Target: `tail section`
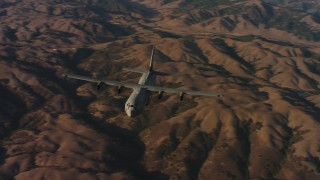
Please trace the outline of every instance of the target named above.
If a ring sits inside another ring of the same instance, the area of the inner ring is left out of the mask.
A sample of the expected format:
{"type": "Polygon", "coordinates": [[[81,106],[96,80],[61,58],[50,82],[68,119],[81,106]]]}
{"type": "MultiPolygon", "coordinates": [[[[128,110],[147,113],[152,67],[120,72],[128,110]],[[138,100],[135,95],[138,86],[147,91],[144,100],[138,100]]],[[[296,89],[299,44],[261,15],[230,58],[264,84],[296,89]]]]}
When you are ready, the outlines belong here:
{"type": "Polygon", "coordinates": [[[144,70],[132,68],[123,68],[123,70],[133,72],[142,74],[146,74],[151,71],[155,71],[153,69],[154,52],[155,48],[153,45],[152,49],[150,61],[149,68],[148,70],[144,70]]]}
{"type": "Polygon", "coordinates": [[[155,47],[153,46],[150,60],[149,71],[153,71],[153,61],[154,51],[155,47]]]}

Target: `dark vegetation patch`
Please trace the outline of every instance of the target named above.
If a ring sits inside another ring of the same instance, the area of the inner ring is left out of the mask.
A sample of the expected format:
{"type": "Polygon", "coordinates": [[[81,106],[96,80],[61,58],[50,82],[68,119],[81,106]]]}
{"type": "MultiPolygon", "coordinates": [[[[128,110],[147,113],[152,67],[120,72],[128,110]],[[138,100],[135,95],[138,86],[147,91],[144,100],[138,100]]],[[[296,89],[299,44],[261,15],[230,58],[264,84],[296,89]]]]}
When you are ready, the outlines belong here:
{"type": "Polygon", "coordinates": [[[282,46],[288,46],[298,48],[309,48],[301,44],[298,44],[292,43],[288,41],[281,41],[270,39],[265,38],[261,36],[254,36],[257,38],[266,42],[273,43],[271,44],[276,44],[282,46]]]}
{"type": "Polygon", "coordinates": [[[320,62],[318,63],[313,64],[309,63],[311,64],[308,63],[306,64],[309,70],[314,73],[316,74],[320,74],[320,62]]]}
{"type": "Polygon", "coordinates": [[[235,38],[234,39],[238,41],[245,42],[249,42],[253,41],[256,37],[255,35],[246,35],[242,36],[239,36],[235,38]]]}
{"type": "Polygon", "coordinates": [[[17,39],[16,34],[16,30],[9,27],[7,27],[3,30],[5,31],[3,32],[6,37],[12,41],[16,41],[17,39]]]}
{"type": "Polygon", "coordinates": [[[78,37],[78,35],[71,33],[63,31],[56,30],[50,29],[49,29],[44,32],[42,33],[52,36],[62,38],[67,38],[78,37]]]}
{"type": "MultiPolygon", "coordinates": [[[[192,10],[196,9],[207,10],[211,10],[216,8],[220,5],[227,5],[226,7],[222,7],[218,9],[217,10],[218,15],[221,16],[237,14],[248,9],[247,7],[243,6],[239,6],[233,7],[232,5],[235,3],[245,1],[243,0],[234,0],[236,1],[228,0],[185,0],[181,2],[179,7],[178,8],[174,10],[174,14],[184,13],[188,13],[192,10]]],[[[205,11],[200,11],[200,15],[202,19],[207,19],[212,17],[215,16],[209,13],[202,13],[205,11]]],[[[178,17],[180,16],[173,15],[173,17],[178,17]]]]}
{"type": "Polygon", "coordinates": [[[1,139],[5,137],[7,134],[18,126],[19,122],[18,120],[22,117],[27,110],[27,107],[26,107],[24,102],[23,101],[19,96],[8,89],[0,85],[1,98],[0,111],[0,137],[1,139]]]}
{"type": "Polygon", "coordinates": [[[97,12],[102,13],[106,12],[120,14],[131,14],[131,12],[139,13],[146,17],[152,17],[156,15],[157,13],[155,10],[148,8],[145,6],[141,4],[124,0],[93,0],[95,1],[89,0],[86,0],[82,1],[83,2],[88,6],[93,9],[97,12]]]}
{"type": "Polygon", "coordinates": [[[314,21],[320,24],[320,12],[317,12],[313,14],[312,17],[314,21]]]}
{"type": "Polygon", "coordinates": [[[120,4],[118,0],[93,0],[95,1],[89,0],[84,0],[80,2],[87,4],[87,5],[91,8],[98,12],[107,12],[120,13],[124,13],[128,12],[129,7],[122,3],[121,2],[120,4]]]}
{"type": "Polygon", "coordinates": [[[15,1],[11,1],[13,2],[7,1],[8,2],[4,1],[0,2],[0,8],[5,8],[16,5],[17,4],[21,1],[23,0],[17,0],[15,1]]]}
{"type": "Polygon", "coordinates": [[[234,3],[244,1],[242,0],[233,0],[235,1],[229,0],[185,0],[180,3],[180,7],[183,7],[185,9],[204,8],[211,8],[218,5],[232,5],[234,3]]]}
{"type": "Polygon", "coordinates": [[[222,18],[220,21],[220,22],[224,27],[230,31],[233,31],[234,30],[236,26],[236,22],[228,17],[224,17],[226,18],[222,18]]]}
{"type": "Polygon", "coordinates": [[[7,11],[5,10],[0,10],[0,16],[6,16],[7,15],[7,11]]]}
{"type": "Polygon", "coordinates": [[[161,4],[164,5],[175,1],[176,0],[163,0],[161,4]]]}
{"type": "Polygon", "coordinates": [[[175,39],[180,38],[183,36],[169,32],[159,30],[155,30],[153,31],[161,36],[161,38],[172,38],[175,39]]]}
{"type": "Polygon", "coordinates": [[[292,105],[298,107],[303,108],[303,111],[307,114],[314,117],[315,119],[319,120],[319,116],[320,108],[318,107],[313,103],[309,101],[308,101],[298,93],[288,88],[284,91],[282,93],[282,97],[284,97],[284,99],[292,105]]]}

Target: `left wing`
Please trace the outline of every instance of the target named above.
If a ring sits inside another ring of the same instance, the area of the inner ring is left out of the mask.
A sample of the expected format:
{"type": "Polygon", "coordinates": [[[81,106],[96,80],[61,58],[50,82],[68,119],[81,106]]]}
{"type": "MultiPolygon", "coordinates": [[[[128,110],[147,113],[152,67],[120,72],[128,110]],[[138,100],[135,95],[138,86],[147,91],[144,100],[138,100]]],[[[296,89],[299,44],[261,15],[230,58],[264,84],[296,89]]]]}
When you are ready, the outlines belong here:
{"type": "Polygon", "coordinates": [[[103,83],[104,84],[121,87],[136,89],[142,88],[151,91],[153,91],[161,93],[165,92],[168,93],[173,93],[180,94],[180,96],[183,96],[183,94],[197,95],[206,96],[222,96],[222,94],[211,92],[202,91],[188,90],[179,89],[173,88],[169,88],[158,86],[149,85],[145,85],[133,83],[123,82],[111,80],[100,80],[87,77],[83,76],[75,75],[71,75],[65,74],[64,77],[86,81],[91,82],[97,83],[97,85],[99,89],[99,85],[103,83]]]}

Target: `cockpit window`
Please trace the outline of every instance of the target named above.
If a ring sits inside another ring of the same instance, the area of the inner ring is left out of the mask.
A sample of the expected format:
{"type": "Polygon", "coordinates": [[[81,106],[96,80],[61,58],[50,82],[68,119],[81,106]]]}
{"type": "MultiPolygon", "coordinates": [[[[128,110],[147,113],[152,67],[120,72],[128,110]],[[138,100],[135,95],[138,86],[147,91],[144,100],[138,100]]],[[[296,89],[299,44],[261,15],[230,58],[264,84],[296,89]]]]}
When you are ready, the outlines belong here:
{"type": "Polygon", "coordinates": [[[134,105],[132,104],[127,104],[128,107],[134,107],[134,105]]]}

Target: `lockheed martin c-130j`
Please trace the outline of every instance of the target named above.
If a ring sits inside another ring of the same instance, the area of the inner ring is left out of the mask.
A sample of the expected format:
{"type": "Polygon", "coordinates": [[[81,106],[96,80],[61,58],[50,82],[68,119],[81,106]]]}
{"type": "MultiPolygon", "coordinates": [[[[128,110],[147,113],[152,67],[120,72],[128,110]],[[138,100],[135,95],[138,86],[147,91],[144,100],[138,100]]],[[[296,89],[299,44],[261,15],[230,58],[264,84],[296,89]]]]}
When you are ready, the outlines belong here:
{"type": "Polygon", "coordinates": [[[143,111],[144,106],[150,102],[151,98],[151,92],[153,91],[158,92],[158,98],[161,99],[164,92],[169,93],[174,93],[179,94],[181,102],[183,99],[185,94],[205,96],[218,96],[216,97],[222,96],[222,94],[211,92],[200,91],[190,90],[186,90],[174,88],[168,88],[160,86],[155,85],[157,75],[163,75],[164,73],[153,70],[154,50],[154,46],[153,46],[150,60],[149,69],[147,70],[143,70],[127,68],[123,68],[123,70],[142,74],[142,75],[138,83],[134,83],[124,82],[112,80],[101,80],[77,75],[67,74],[62,75],[67,78],[82,80],[84,81],[97,83],[97,89],[99,90],[104,84],[118,87],[118,94],[120,94],[123,87],[133,89],[133,91],[129,97],[125,104],[125,111],[128,116],[132,117],[138,114],[143,111]]]}

